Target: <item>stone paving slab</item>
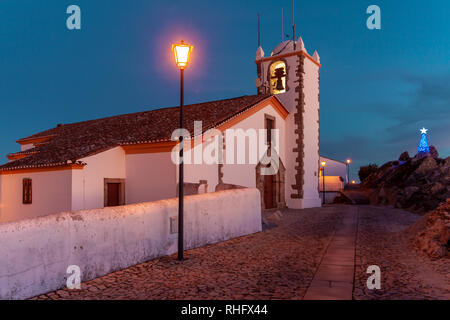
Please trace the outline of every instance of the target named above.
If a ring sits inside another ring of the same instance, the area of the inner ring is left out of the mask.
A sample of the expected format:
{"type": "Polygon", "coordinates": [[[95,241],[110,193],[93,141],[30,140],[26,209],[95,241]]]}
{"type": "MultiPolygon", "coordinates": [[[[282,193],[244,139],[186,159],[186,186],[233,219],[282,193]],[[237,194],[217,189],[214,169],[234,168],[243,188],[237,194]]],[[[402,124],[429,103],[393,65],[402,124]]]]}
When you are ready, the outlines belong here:
{"type": "Polygon", "coordinates": [[[352,283],[354,276],[354,265],[350,266],[340,265],[327,265],[321,264],[313,280],[321,280],[339,282],[345,282],[352,283]]]}
{"type": "Polygon", "coordinates": [[[355,248],[357,229],[357,208],[353,207],[346,207],[347,210],[341,223],[337,227],[334,235],[330,243],[312,282],[303,299],[306,300],[351,300],[353,295],[353,286],[355,267],[355,248]]]}
{"type": "Polygon", "coordinates": [[[348,282],[341,282],[331,281],[317,280],[313,280],[311,283],[311,287],[333,287],[348,288],[352,289],[352,283],[348,282]]]}
{"type": "Polygon", "coordinates": [[[350,266],[354,266],[354,258],[343,257],[333,253],[333,254],[326,255],[323,259],[322,262],[323,265],[331,265],[350,266]]]}
{"type": "Polygon", "coordinates": [[[337,256],[354,260],[355,252],[354,246],[353,248],[348,246],[346,247],[339,247],[331,245],[330,245],[324,258],[328,256],[337,256]]]}
{"type": "Polygon", "coordinates": [[[314,280],[311,285],[303,299],[306,300],[352,300],[352,295],[353,286],[351,283],[339,282],[322,281],[314,280]]]}
{"type": "Polygon", "coordinates": [[[352,246],[354,242],[353,237],[335,236],[334,236],[333,240],[332,245],[339,246],[344,246],[342,247],[348,246],[352,246]]]}

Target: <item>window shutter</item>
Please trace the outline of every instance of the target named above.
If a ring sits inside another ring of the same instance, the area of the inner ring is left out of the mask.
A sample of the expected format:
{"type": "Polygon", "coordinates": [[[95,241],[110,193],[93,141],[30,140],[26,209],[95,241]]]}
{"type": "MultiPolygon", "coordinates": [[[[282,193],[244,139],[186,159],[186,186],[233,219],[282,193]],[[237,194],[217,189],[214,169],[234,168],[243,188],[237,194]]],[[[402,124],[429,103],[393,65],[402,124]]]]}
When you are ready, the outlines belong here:
{"type": "Polygon", "coordinates": [[[32,201],[32,181],[30,178],[28,181],[29,186],[28,189],[28,200],[31,205],[32,201]]]}
{"type": "Polygon", "coordinates": [[[23,179],[23,204],[26,204],[26,193],[27,183],[26,179],[23,179]]]}
{"type": "Polygon", "coordinates": [[[32,179],[26,178],[24,179],[23,180],[23,204],[31,204],[32,202],[32,179]]]}

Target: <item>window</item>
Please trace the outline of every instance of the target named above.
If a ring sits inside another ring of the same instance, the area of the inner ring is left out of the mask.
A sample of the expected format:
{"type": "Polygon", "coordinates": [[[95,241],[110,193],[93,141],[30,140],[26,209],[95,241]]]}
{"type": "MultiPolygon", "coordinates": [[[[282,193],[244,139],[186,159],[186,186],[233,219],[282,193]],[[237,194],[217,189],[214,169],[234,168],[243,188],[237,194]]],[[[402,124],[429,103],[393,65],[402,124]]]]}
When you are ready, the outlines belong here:
{"type": "Polygon", "coordinates": [[[274,120],[270,118],[266,117],[266,123],[267,135],[266,139],[267,145],[269,145],[270,147],[272,140],[272,130],[275,129],[274,126],[274,120]]]}
{"type": "Polygon", "coordinates": [[[125,179],[118,179],[104,178],[104,207],[120,206],[125,204],[125,179]]]}
{"type": "Polygon", "coordinates": [[[23,204],[32,204],[32,179],[26,178],[24,179],[23,180],[23,204]]]}
{"type": "Polygon", "coordinates": [[[286,92],[286,66],[284,62],[282,61],[278,61],[271,64],[270,69],[270,92],[273,94],[278,94],[286,92]]]}
{"type": "Polygon", "coordinates": [[[267,131],[266,139],[266,143],[268,148],[267,153],[268,156],[271,156],[272,138],[272,130],[276,129],[275,128],[275,118],[272,117],[268,115],[265,115],[265,127],[267,131]]]}

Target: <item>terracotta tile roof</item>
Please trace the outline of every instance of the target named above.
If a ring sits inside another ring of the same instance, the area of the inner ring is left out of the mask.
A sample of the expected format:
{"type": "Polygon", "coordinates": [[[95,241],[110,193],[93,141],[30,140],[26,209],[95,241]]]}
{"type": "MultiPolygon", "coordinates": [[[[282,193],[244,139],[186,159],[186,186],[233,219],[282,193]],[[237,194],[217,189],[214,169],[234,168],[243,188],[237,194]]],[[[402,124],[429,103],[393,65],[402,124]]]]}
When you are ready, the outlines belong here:
{"type": "Polygon", "coordinates": [[[27,155],[32,154],[38,152],[34,149],[36,148],[32,148],[28,150],[27,150],[14,153],[9,154],[6,156],[14,156],[27,155]]]}
{"type": "MultiPolygon", "coordinates": [[[[49,137],[47,141],[38,144],[27,157],[15,160],[0,166],[0,171],[17,169],[63,165],[69,162],[74,163],[80,159],[122,145],[170,141],[172,132],[179,127],[179,107],[172,107],[153,110],[69,124],[60,125],[54,128],[30,136],[17,141],[24,143],[28,140],[49,137]]],[[[185,127],[193,134],[193,121],[203,121],[203,131],[215,127],[270,97],[269,95],[253,95],[184,106],[185,127]]]]}

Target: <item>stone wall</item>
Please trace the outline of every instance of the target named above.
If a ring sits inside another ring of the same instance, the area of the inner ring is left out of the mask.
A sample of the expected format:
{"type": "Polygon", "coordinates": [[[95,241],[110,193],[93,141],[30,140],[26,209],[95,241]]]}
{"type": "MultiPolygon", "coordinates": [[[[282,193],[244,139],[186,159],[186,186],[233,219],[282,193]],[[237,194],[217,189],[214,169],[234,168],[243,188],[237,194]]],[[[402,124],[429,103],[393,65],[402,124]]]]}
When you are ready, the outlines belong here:
{"type": "MultiPolygon", "coordinates": [[[[0,299],[23,299],[64,287],[68,278],[67,268],[72,265],[80,266],[83,282],[157,257],[173,254],[177,251],[177,221],[178,199],[165,200],[109,208],[60,213],[37,218],[8,223],[0,224],[0,299]]],[[[260,195],[258,189],[237,189],[185,197],[184,208],[185,224],[185,248],[189,249],[261,231],[261,216],[260,195]]]]}

